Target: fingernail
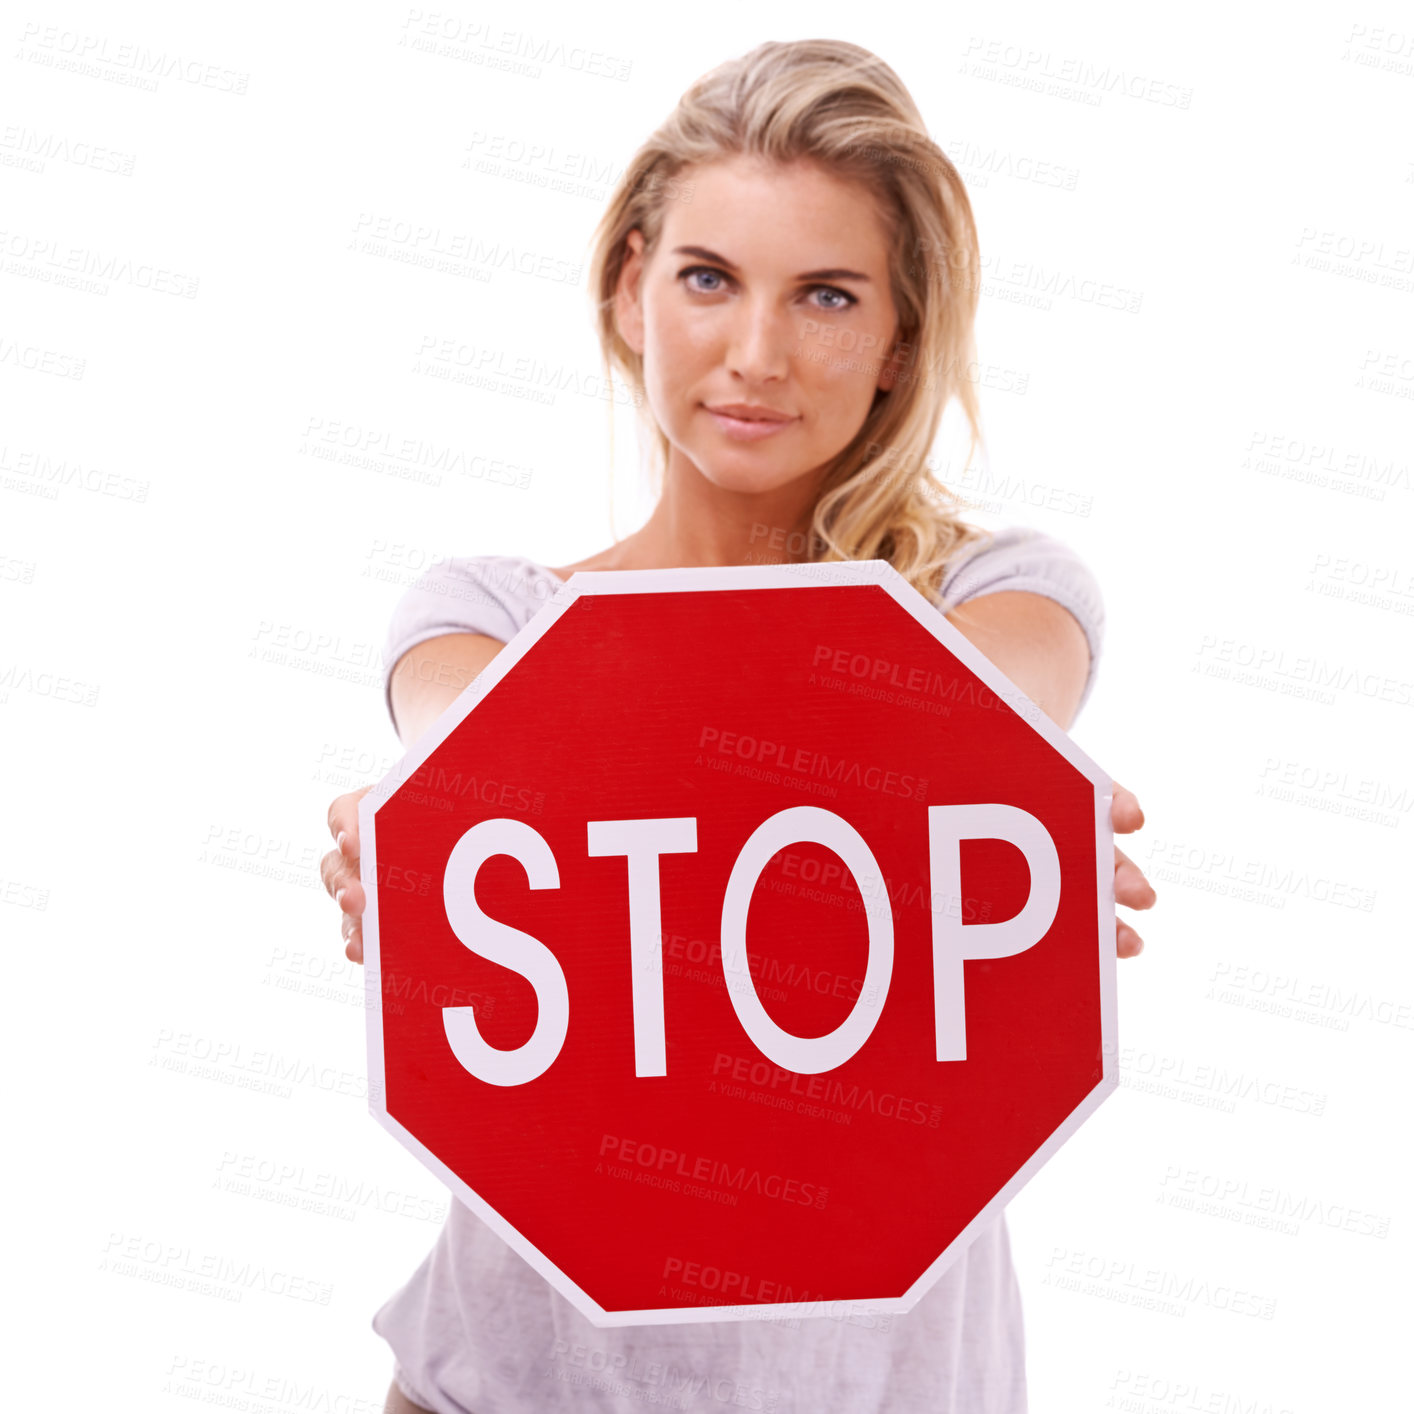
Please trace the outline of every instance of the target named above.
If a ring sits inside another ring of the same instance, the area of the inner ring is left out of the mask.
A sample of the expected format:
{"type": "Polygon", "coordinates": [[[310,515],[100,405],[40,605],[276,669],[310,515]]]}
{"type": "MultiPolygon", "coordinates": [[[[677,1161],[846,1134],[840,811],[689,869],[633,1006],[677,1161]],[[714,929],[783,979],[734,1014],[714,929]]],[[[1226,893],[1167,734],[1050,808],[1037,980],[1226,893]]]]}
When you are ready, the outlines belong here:
{"type": "Polygon", "coordinates": [[[337,905],[341,906],[341,901],[343,896],[346,891],[346,886],[336,891],[334,898],[337,905]]]}
{"type": "Polygon", "coordinates": [[[341,830],[336,837],[336,846],[342,853],[344,841],[346,837],[346,832],[341,830]]]}

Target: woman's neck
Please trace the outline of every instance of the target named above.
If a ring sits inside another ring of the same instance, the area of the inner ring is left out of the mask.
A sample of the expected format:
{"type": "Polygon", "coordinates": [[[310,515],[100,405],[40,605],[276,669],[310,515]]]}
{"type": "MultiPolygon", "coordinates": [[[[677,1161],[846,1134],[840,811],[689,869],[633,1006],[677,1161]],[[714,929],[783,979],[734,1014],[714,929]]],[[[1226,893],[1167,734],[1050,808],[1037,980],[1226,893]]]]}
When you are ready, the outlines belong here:
{"type": "Polygon", "coordinates": [[[661,496],[645,524],[617,547],[625,552],[624,568],[661,568],[793,562],[805,560],[815,493],[815,477],[803,476],[767,492],[734,491],[714,484],[694,468],[686,468],[670,464],[661,496]]]}

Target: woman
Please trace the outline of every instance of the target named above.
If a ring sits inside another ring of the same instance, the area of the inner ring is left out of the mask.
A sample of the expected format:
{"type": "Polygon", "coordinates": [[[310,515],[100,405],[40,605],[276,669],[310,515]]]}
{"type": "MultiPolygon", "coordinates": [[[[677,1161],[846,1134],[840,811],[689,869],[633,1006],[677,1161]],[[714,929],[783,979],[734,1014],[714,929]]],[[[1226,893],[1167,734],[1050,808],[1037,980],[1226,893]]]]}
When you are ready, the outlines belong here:
{"type": "MultiPolygon", "coordinates": [[[[928,138],[916,107],[891,68],[867,51],[839,40],[765,44],[701,78],[627,169],[596,234],[590,280],[605,357],[642,396],[659,456],[660,498],[643,528],[578,564],[554,570],[508,555],[448,561],[426,574],[398,603],[387,641],[387,705],[404,744],[410,747],[572,571],[739,564],[769,560],[887,559],[1060,725],[1068,728],[1093,685],[1104,614],[1094,579],[1067,546],[1021,527],[990,536],[961,522],[924,464],[949,399],[956,396],[979,443],[977,396],[969,379],[979,260],[971,209],[958,173],[928,138]]],[[[373,1320],[397,1357],[387,1409],[492,1414],[513,1410],[641,1409],[646,1402],[709,1410],[726,1402],[779,1411],[1023,1411],[1026,1401],[1021,1309],[1004,1220],[998,1219],[908,1314],[859,1324],[819,1319],[595,1329],[462,1204],[454,1202],[434,1251],[373,1320]],[[592,1370],[660,1371],[656,1377],[592,1379],[592,1370]]],[[[323,878],[343,909],[347,956],[360,962],[357,791],[333,802],[323,878]]],[[[1135,908],[1155,900],[1138,868],[1116,850],[1116,899],[1135,908]]],[[[1112,820],[1121,833],[1143,824],[1135,797],[1117,787],[1112,820]]],[[[1143,942],[1124,922],[1117,923],[1118,955],[1135,956],[1143,942]]]]}

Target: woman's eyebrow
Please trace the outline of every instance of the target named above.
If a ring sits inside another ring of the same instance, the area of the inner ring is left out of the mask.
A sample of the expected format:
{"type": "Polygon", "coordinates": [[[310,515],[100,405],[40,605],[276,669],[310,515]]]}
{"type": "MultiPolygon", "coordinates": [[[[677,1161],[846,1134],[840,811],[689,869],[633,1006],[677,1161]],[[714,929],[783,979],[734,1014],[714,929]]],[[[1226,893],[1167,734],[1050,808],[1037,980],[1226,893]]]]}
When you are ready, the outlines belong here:
{"type": "MultiPolygon", "coordinates": [[[[805,272],[797,276],[797,280],[854,280],[868,282],[870,277],[863,273],[846,269],[833,268],[805,272]]],[[[688,255],[707,260],[720,265],[731,271],[735,271],[739,268],[726,258],[706,248],[692,245],[675,247],[673,254],[688,255]]]]}

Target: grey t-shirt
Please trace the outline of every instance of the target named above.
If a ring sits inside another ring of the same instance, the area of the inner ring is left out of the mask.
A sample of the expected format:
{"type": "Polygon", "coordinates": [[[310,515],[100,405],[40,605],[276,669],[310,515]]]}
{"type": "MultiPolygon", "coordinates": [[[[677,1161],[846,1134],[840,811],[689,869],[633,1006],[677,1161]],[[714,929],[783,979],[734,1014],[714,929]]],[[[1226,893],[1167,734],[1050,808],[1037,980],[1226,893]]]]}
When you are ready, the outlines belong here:
{"type": "MultiPolygon", "coordinates": [[[[462,1202],[454,1200],[432,1250],[406,1283],[373,1315],[373,1328],[392,1347],[396,1381],[411,1400],[440,1414],[639,1414],[650,1406],[692,1411],[752,1410],[786,1414],[1026,1414],[1026,1386],[1022,1310],[1004,1215],[999,1213],[910,1312],[597,1329],[462,1202]]],[[[422,575],[397,603],[384,646],[385,700],[391,717],[390,678],[398,658],[417,643],[447,633],[480,633],[508,642],[563,583],[545,567],[520,557],[483,556],[443,560],[422,575]]],[[[1098,584],[1082,560],[1064,543],[1027,526],[1010,526],[960,553],[939,587],[940,603],[955,604],[1001,590],[1029,590],[1059,602],[1077,617],[1092,655],[1080,706],[1090,695],[1101,649],[1105,614],[1098,584]]]]}

